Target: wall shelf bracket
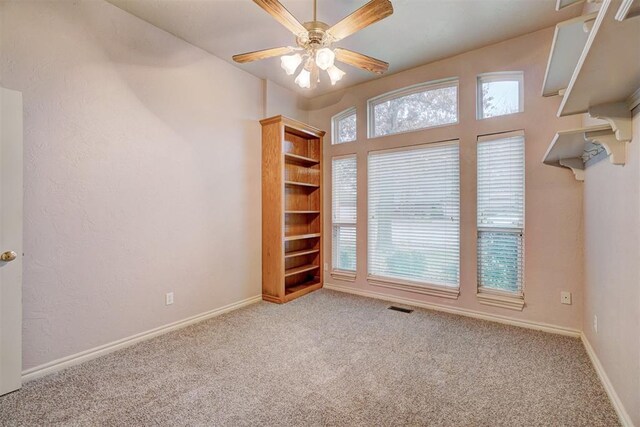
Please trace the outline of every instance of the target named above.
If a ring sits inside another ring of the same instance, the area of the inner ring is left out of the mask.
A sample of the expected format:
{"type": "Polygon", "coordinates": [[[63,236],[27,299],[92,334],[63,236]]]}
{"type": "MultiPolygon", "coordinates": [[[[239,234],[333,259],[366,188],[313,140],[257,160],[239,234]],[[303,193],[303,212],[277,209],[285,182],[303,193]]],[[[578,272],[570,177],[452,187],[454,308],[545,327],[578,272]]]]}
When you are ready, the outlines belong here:
{"type": "Polygon", "coordinates": [[[576,180],[580,181],[584,181],[585,177],[585,164],[581,158],[570,158],[566,159],[560,159],[559,164],[564,167],[569,168],[574,174],[576,180]]]}
{"type": "Polygon", "coordinates": [[[603,120],[609,123],[615,134],[617,140],[621,142],[627,143],[632,140],[632,115],[626,102],[617,102],[619,103],[606,104],[589,107],[588,112],[590,117],[603,120]]]}
{"type": "Polygon", "coordinates": [[[543,158],[543,164],[570,169],[578,181],[584,181],[586,168],[604,158],[606,153],[612,163],[617,164],[624,164],[626,153],[626,142],[621,142],[617,140],[612,128],[609,124],[601,124],[577,129],[561,131],[557,133],[543,158]]]}
{"type": "Polygon", "coordinates": [[[585,140],[604,147],[612,164],[623,165],[626,163],[626,151],[627,145],[632,139],[632,115],[626,102],[619,102],[617,103],[605,104],[590,107],[588,111],[590,117],[606,121],[611,127],[613,133],[601,131],[593,132],[585,132],[585,140]]]}
{"type": "Polygon", "coordinates": [[[595,132],[585,132],[584,136],[585,141],[602,146],[606,151],[609,157],[610,162],[615,165],[624,165],[626,162],[626,148],[628,141],[620,141],[614,133],[603,131],[599,131],[595,132]]]}

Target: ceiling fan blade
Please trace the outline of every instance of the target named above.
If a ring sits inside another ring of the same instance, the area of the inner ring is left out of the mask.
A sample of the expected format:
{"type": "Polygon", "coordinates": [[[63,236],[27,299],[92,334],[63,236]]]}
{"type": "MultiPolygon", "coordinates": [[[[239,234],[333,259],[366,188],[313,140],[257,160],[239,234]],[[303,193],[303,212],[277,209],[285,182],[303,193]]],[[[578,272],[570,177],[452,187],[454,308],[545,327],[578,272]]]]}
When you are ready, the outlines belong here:
{"type": "Polygon", "coordinates": [[[340,48],[336,48],[334,52],[336,56],[336,60],[373,73],[382,74],[388,70],[389,64],[386,62],[346,49],[340,48]]]}
{"type": "Polygon", "coordinates": [[[290,47],[281,47],[277,48],[274,48],[252,52],[235,55],[232,57],[234,61],[240,63],[244,63],[256,61],[273,57],[285,55],[293,51],[294,49],[290,47]]]}
{"type": "Polygon", "coordinates": [[[253,0],[255,3],[268,13],[281,24],[291,31],[294,35],[298,36],[301,34],[307,33],[307,29],[277,0],[253,0]]]}
{"type": "Polygon", "coordinates": [[[389,0],[372,0],[327,30],[335,42],[345,38],[362,29],[387,17],[393,13],[393,6],[389,0]]]}

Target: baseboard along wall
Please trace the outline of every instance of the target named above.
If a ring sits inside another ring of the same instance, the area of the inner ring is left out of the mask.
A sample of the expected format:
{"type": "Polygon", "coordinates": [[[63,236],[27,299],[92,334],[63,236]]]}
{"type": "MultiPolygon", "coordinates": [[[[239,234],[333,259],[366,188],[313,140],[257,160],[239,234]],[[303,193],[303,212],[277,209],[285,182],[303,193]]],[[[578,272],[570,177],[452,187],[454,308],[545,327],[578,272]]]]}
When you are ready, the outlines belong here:
{"type": "Polygon", "coordinates": [[[593,365],[618,416],[623,427],[634,427],[632,420],[615,390],[594,350],[584,333],[582,333],[580,338],[593,365]]]}
{"type": "Polygon", "coordinates": [[[510,325],[552,333],[578,338],[582,335],[580,330],[549,324],[518,319],[507,316],[495,315],[473,310],[426,302],[414,299],[395,296],[377,292],[364,290],[338,285],[325,283],[324,288],[357,295],[403,304],[454,314],[510,325]]]}
{"type": "Polygon", "coordinates": [[[22,372],[22,379],[24,383],[47,375],[113,352],[135,344],[167,333],[238,309],[258,302],[262,300],[262,296],[258,295],[178,321],[162,326],[84,351],[37,366],[26,370],[22,372]]]}
{"type": "Polygon", "coordinates": [[[434,303],[427,303],[414,299],[399,297],[371,291],[356,289],[350,287],[326,283],[323,288],[392,302],[465,316],[500,323],[573,337],[580,338],[590,359],[621,422],[624,427],[634,427],[630,418],[591,345],[583,332],[578,330],[549,324],[526,321],[503,316],[488,314],[472,310],[446,306],[434,303]]]}
{"type": "MultiPolygon", "coordinates": [[[[593,365],[624,427],[634,427],[629,415],[616,392],[596,354],[584,333],[578,330],[542,323],[519,320],[506,316],[492,315],[472,310],[451,307],[433,303],[427,303],[418,300],[394,296],[376,292],[357,289],[333,284],[325,283],[324,288],[341,292],[439,311],[510,325],[573,337],[580,338],[593,365]]],[[[258,302],[262,300],[262,296],[258,295],[253,297],[153,329],[72,355],[23,371],[22,376],[23,382],[27,382],[110,353],[135,344],[164,334],[238,309],[258,302]]]]}

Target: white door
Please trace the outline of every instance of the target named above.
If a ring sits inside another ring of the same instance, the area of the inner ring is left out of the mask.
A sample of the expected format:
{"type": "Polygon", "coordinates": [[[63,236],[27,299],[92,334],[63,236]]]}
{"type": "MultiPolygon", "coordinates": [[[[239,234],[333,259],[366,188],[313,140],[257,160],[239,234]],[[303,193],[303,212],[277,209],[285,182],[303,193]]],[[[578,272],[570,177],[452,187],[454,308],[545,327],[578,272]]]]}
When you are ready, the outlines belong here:
{"type": "Polygon", "coordinates": [[[20,92],[8,90],[0,87],[0,395],[13,391],[21,387],[22,355],[22,299],[21,295],[22,279],[22,237],[23,203],[23,177],[22,164],[23,160],[22,123],[22,96],[20,92]]]}

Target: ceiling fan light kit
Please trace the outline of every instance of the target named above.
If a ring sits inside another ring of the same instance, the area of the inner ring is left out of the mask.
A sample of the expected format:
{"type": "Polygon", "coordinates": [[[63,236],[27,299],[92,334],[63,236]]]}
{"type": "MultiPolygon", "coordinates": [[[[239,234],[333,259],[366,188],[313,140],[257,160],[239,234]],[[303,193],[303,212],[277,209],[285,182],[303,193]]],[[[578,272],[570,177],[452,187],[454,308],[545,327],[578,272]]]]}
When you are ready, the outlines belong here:
{"type": "Polygon", "coordinates": [[[316,0],[314,0],[314,20],[302,24],[277,0],[252,0],[295,35],[297,47],[284,47],[268,49],[233,56],[234,61],[241,63],[250,62],[277,56],[281,56],[281,66],[287,75],[294,75],[302,63],[304,65],[295,79],[295,83],[302,88],[314,88],[320,82],[320,71],[326,71],[332,84],[335,85],[346,73],[334,65],[337,61],[378,74],[382,74],[388,70],[389,63],[346,49],[332,47],[333,43],[341,40],[368,26],[385,18],[393,13],[393,8],[390,0],[372,0],[336,24],[331,27],[316,19],[316,0]]]}
{"type": "Polygon", "coordinates": [[[295,54],[293,55],[286,55],[281,57],[281,66],[285,71],[287,75],[293,75],[299,66],[302,62],[303,58],[300,54],[295,54]]]}
{"type": "Polygon", "coordinates": [[[335,85],[346,73],[335,66],[335,65],[330,67],[326,70],[330,78],[332,85],[335,85]]]}
{"type": "Polygon", "coordinates": [[[317,65],[321,70],[325,71],[334,65],[335,55],[331,49],[327,48],[322,48],[317,51],[315,57],[315,61],[317,65]]]}
{"type": "Polygon", "coordinates": [[[303,69],[295,79],[295,83],[302,88],[310,88],[311,81],[310,72],[309,70],[303,69]]]}

